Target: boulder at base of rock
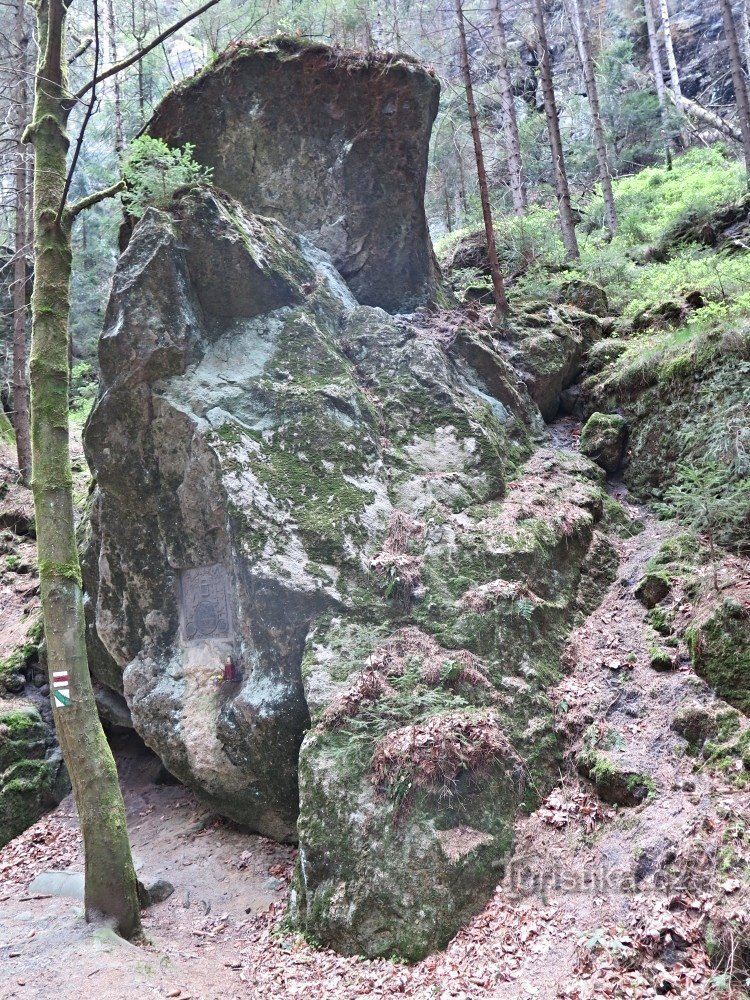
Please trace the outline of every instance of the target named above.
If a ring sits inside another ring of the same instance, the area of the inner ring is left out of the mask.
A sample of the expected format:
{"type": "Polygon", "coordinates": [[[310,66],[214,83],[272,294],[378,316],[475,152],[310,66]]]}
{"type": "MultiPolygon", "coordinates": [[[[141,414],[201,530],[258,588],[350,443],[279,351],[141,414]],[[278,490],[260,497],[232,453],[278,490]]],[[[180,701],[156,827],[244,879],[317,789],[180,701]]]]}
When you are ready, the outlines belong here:
{"type": "Polygon", "coordinates": [[[646,801],[653,789],[653,781],[647,775],[628,767],[627,762],[623,763],[612,753],[602,751],[586,750],[578,755],[577,764],[579,773],[593,782],[599,798],[608,804],[629,807],[636,806],[646,801]]]}
{"type": "Polygon", "coordinates": [[[601,324],[598,318],[573,306],[545,307],[536,304],[513,316],[500,345],[511,363],[523,374],[530,394],[546,422],[554,419],[559,412],[561,392],[573,384],[581,372],[588,349],[601,338],[601,324]]]}
{"type": "Polygon", "coordinates": [[[25,703],[21,707],[0,712],[0,848],[30,826],[44,814],[58,804],[70,790],[67,774],[52,730],[46,725],[36,708],[25,703]]]}
{"type": "Polygon", "coordinates": [[[157,108],[147,131],[174,146],[193,143],[195,160],[213,168],[213,183],[239,200],[248,211],[274,217],[327,252],[360,303],[379,306],[391,311],[409,311],[434,297],[438,289],[438,272],[427,228],[424,200],[430,131],[437,112],[440,87],[436,76],[408,57],[334,50],[324,45],[279,37],[256,43],[235,44],[198,75],[176,87],[157,108]]]}
{"type": "Polygon", "coordinates": [[[598,317],[607,317],[609,310],[609,304],[606,292],[601,286],[595,283],[581,279],[576,279],[565,282],[561,287],[560,296],[562,301],[598,317]]]}
{"type": "Polygon", "coordinates": [[[672,723],[673,730],[684,738],[693,750],[701,748],[706,741],[716,735],[718,731],[718,726],[714,712],[701,705],[696,704],[679,707],[672,723]]]}
{"type": "Polygon", "coordinates": [[[580,441],[581,452],[594,461],[609,475],[616,473],[622,464],[627,437],[627,424],[620,415],[595,412],[588,420],[582,430],[580,441]]]}
{"type": "Polygon", "coordinates": [[[300,851],[291,904],[295,922],[312,937],[345,952],[376,956],[396,953],[413,961],[442,946],[490,898],[510,855],[514,817],[522,802],[530,803],[550,787],[560,761],[546,689],[559,674],[559,651],[578,610],[596,604],[613,569],[612,549],[593,527],[603,508],[599,471],[580,457],[542,450],[520,469],[510,498],[473,503],[465,514],[435,503],[415,517],[396,516],[376,566],[412,574],[412,600],[406,624],[334,614],[320,619],[309,636],[303,664],[305,691],[313,722],[300,753],[300,851]]]}

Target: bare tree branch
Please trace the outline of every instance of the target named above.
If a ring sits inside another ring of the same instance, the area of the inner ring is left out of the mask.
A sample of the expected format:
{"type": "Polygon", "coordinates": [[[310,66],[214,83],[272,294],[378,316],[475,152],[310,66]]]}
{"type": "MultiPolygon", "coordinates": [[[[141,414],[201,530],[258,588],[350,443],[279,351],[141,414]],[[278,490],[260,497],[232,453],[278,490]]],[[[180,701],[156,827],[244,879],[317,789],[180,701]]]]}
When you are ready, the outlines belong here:
{"type": "Polygon", "coordinates": [[[94,78],[91,88],[91,97],[82,122],[77,139],[76,145],[70,166],[68,170],[62,195],[56,218],[56,224],[60,223],[65,207],[75,170],[81,151],[86,128],[90,119],[93,114],[96,101],[96,80],[100,54],[98,14],[98,5],[97,0],[93,0],[94,57],[94,78]]]}
{"type": "Polygon", "coordinates": [[[221,0],[208,0],[203,5],[166,29],[155,37],[152,41],[127,57],[111,66],[99,75],[95,73],[94,77],[75,94],[75,99],[78,100],[104,80],[118,73],[141,60],[151,51],[176,32],[209,9],[217,4],[221,0]]]}

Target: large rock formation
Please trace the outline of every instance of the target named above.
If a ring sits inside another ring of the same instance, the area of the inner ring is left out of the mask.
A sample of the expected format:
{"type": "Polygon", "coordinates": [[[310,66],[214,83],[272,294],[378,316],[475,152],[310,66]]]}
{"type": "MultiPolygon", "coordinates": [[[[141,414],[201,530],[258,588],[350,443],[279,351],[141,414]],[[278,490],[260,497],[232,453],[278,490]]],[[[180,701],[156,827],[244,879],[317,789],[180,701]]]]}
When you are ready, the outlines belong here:
{"type": "Polygon", "coordinates": [[[325,256],[272,221],[249,215],[238,203],[207,188],[184,194],[170,212],[147,211],[118,266],[100,346],[102,388],[85,433],[85,446],[97,483],[84,562],[92,665],[99,681],[124,694],[135,727],[173,773],[225,815],[269,836],[301,842],[292,913],[302,929],[342,950],[416,957],[443,944],[491,894],[511,850],[514,812],[555,779],[556,749],[544,688],[557,674],[560,647],[576,616],[596,599],[613,557],[595,526],[602,509],[601,472],[587,460],[532,446],[542,421],[521,380],[487,335],[461,330],[449,353],[435,335],[356,302],[325,256]]]}
{"type": "Polygon", "coordinates": [[[438,107],[438,79],[409,58],[345,53],[323,46],[280,38],[230,47],[212,66],[173,90],[157,108],[148,131],[175,146],[192,142],[196,160],[213,168],[213,183],[238,199],[251,212],[274,217],[326,251],[360,303],[380,306],[390,311],[407,311],[436,295],[437,272],[425,219],[424,198],[430,132],[438,107]]]}

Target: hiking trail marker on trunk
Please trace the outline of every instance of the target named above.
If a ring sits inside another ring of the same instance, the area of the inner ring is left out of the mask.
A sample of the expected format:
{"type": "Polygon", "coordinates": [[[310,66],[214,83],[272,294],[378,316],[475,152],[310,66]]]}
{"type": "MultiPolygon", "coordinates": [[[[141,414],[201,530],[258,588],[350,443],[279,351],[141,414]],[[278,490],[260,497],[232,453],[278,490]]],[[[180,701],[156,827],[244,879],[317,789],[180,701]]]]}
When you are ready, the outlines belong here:
{"type": "Polygon", "coordinates": [[[71,704],[69,684],[69,675],[68,671],[53,672],[53,692],[54,704],[58,707],[65,707],[71,704]]]}

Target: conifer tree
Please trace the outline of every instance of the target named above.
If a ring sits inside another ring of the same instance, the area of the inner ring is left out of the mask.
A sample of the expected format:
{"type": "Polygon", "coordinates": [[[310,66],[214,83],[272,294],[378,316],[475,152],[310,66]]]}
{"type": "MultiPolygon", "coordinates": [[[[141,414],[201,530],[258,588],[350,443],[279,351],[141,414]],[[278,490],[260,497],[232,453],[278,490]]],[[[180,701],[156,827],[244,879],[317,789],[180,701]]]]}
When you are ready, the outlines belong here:
{"type": "Polygon", "coordinates": [[[39,52],[32,120],[24,136],[34,147],[34,289],[32,299],[31,398],[32,484],[35,507],[41,599],[56,731],[72,783],[84,844],[85,866],[85,907],[87,920],[101,914],[113,921],[119,933],[128,938],[140,932],[140,906],[123,802],[114,760],[97,714],[86,654],[81,576],[74,526],[68,416],[71,230],[79,213],[122,189],[121,182],[71,204],[68,199],[72,176],[82,146],[86,125],[96,104],[98,85],[139,60],[158,43],[218,0],[211,0],[137,52],[99,74],[98,7],[94,0],[94,78],[73,96],[67,88],[66,31],[68,0],[36,0],[39,52]],[[68,167],[68,119],[73,106],[88,97],[83,123],[68,167]]]}

